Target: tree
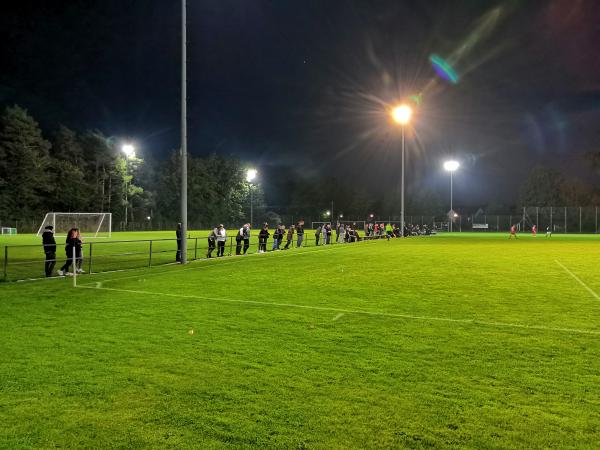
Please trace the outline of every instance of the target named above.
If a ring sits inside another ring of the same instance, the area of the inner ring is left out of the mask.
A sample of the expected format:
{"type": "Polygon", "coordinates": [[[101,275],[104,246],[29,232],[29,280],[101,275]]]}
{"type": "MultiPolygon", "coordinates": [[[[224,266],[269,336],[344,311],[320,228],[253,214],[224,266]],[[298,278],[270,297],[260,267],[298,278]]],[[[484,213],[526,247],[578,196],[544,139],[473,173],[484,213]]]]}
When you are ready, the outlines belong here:
{"type": "Polygon", "coordinates": [[[530,173],[527,179],[523,184],[520,191],[519,201],[521,206],[538,206],[542,207],[551,206],[562,206],[563,200],[561,193],[561,187],[564,182],[564,178],[557,170],[541,166],[536,166],[530,173]]]}
{"type": "Polygon", "coordinates": [[[48,205],[47,210],[72,212],[70,211],[86,211],[90,202],[90,195],[93,190],[86,180],[85,167],[83,163],[83,150],[79,139],[76,133],[68,128],[61,125],[55,135],[51,149],[50,174],[53,191],[51,195],[51,205],[48,205]]]}
{"type": "Polygon", "coordinates": [[[112,142],[99,131],[95,130],[85,132],[81,137],[81,146],[85,155],[85,170],[86,178],[90,186],[90,201],[89,205],[90,209],[97,211],[104,211],[111,210],[112,196],[111,198],[113,180],[111,176],[114,171],[115,161],[115,150],[112,142]]]}
{"type": "Polygon", "coordinates": [[[4,217],[19,218],[34,217],[47,208],[48,193],[53,190],[50,184],[49,169],[50,162],[49,155],[50,143],[42,137],[41,131],[36,121],[28,114],[26,110],[18,106],[13,106],[5,109],[0,119],[0,212],[4,217]]]}

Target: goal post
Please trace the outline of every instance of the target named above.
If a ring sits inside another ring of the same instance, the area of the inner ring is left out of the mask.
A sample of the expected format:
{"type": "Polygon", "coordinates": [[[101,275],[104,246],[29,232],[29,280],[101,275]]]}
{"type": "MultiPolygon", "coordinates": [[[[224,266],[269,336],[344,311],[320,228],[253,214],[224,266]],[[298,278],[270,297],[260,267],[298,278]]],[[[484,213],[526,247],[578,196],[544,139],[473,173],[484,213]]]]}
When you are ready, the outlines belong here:
{"type": "Polygon", "coordinates": [[[82,235],[89,237],[111,237],[112,225],[112,213],[81,213],[79,212],[73,213],[50,212],[46,214],[42,223],[38,230],[37,235],[39,236],[43,233],[46,226],[53,226],[55,236],[66,236],[69,229],[78,227],[82,235]]]}

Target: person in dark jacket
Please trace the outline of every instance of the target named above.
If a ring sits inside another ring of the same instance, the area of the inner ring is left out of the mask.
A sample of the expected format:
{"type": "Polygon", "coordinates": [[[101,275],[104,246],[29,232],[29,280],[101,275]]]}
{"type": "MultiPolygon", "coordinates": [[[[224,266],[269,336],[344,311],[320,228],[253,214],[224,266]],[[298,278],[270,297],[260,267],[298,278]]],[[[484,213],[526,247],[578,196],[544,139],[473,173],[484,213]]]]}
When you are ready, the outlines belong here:
{"type": "Polygon", "coordinates": [[[285,233],[285,225],[283,224],[279,224],[279,232],[278,236],[277,249],[280,250],[281,248],[285,233]]]}
{"type": "Polygon", "coordinates": [[[56,263],[56,243],[53,232],[53,226],[46,226],[44,231],[42,235],[42,239],[43,247],[45,255],[45,273],[46,277],[51,277],[54,268],[56,263]]]}
{"type": "Polygon", "coordinates": [[[236,248],[235,252],[236,256],[241,255],[242,245],[244,230],[246,226],[246,224],[244,224],[238,231],[236,234],[235,238],[236,242],[236,248]]]}
{"type": "Polygon", "coordinates": [[[276,250],[280,250],[280,246],[283,239],[283,234],[284,236],[285,231],[282,224],[278,224],[278,225],[275,230],[273,236],[273,243],[272,250],[274,251],[276,250]]]}
{"type": "Polygon", "coordinates": [[[294,225],[292,225],[288,228],[287,235],[287,241],[285,246],[284,249],[288,249],[291,243],[292,243],[294,232],[294,225]]]}
{"type": "Polygon", "coordinates": [[[77,229],[72,227],[67,234],[65,249],[66,257],[67,259],[63,266],[58,270],[58,275],[63,276],[69,273],[69,268],[73,263],[75,271],[75,267],[73,259],[73,251],[75,244],[76,237],[76,233],[77,229]]]}
{"type": "Polygon", "coordinates": [[[259,253],[265,253],[266,249],[267,241],[270,235],[267,222],[265,223],[259,233],[259,253]]]}
{"type": "Polygon", "coordinates": [[[216,235],[215,230],[212,230],[209,235],[208,238],[208,245],[207,258],[212,258],[212,252],[215,250],[216,246],[216,240],[217,236],[216,235]]]}
{"type": "Polygon", "coordinates": [[[315,231],[315,245],[318,246],[319,244],[320,237],[323,229],[320,224],[315,231]]]}
{"type": "Polygon", "coordinates": [[[304,220],[301,219],[296,226],[297,240],[297,247],[299,248],[302,246],[304,234],[304,220]]]}
{"type": "Polygon", "coordinates": [[[75,248],[75,252],[76,260],[74,265],[74,269],[78,273],[82,273],[86,272],[82,269],[83,262],[83,258],[82,249],[83,241],[81,237],[80,230],[76,227],[75,234],[73,244],[75,248]]]}
{"type": "Polygon", "coordinates": [[[181,256],[182,236],[182,224],[178,222],[176,230],[177,247],[176,258],[176,262],[181,262],[181,256]]]}

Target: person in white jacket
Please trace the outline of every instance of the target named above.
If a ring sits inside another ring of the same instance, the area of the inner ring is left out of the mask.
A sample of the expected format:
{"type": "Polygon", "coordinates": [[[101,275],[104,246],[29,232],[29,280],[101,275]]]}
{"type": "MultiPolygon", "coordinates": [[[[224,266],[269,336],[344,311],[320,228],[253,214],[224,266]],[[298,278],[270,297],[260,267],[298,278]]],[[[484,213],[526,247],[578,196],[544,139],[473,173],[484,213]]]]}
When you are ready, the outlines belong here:
{"type": "Polygon", "coordinates": [[[338,244],[339,243],[343,243],[345,242],[346,230],[344,224],[341,224],[339,230],[338,244]]]}
{"type": "Polygon", "coordinates": [[[216,237],[217,235],[216,241],[217,239],[217,256],[220,257],[224,256],[225,243],[226,243],[227,238],[226,231],[222,223],[214,230],[216,237]]]}

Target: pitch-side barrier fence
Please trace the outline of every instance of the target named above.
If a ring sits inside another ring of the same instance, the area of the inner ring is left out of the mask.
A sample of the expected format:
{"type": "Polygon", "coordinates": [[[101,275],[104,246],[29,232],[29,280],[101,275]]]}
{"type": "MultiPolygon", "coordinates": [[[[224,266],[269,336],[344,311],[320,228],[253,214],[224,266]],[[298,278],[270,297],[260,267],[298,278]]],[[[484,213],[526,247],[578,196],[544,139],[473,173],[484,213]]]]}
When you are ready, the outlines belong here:
{"type": "MultiPolygon", "coordinates": [[[[79,267],[83,270],[82,275],[131,269],[148,268],[176,263],[177,239],[154,239],[148,240],[100,241],[83,243],[79,267]]],[[[52,276],[58,276],[57,272],[68,259],[64,245],[57,244],[56,258],[46,261],[44,247],[40,245],[6,245],[1,248],[2,255],[1,264],[3,281],[16,281],[41,278],[45,277],[45,263],[53,263],[52,276]]],[[[188,261],[208,258],[209,242],[207,237],[188,237],[188,261]]],[[[223,256],[231,256],[237,254],[237,240],[233,237],[228,237],[223,248],[223,256]]],[[[325,245],[322,235],[317,244],[314,233],[304,235],[301,247],[310,247],[325,245]]],[[[246,254],[256,253],[263,249],[257,236],[252,236],[246,254]]],[[[295,234],[289,245],[285,235],[280,249],[284,251],[292,250],[297,247],[298,238],[295,234]]],[[[263,247],[268,252],[274,251],[272,235],[263,247]]],[[[219,246],[215,243],[211,257],[216,258],[219,252],[219,246]]],[[[339,245],[333,233],[329,245],[339,245]]],[[[244,242],[241,241],[240,253],[244,254],[244,242]]],[[[375,237],[366,238],[361,234],[360,240],[375,239],[375,237]]],[[[73,271],[74,267],[70,265],[69,272],[73,271]]]]}

